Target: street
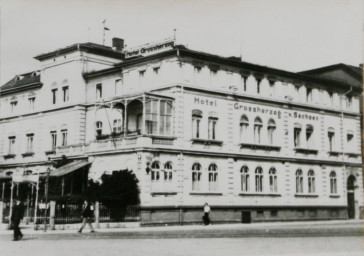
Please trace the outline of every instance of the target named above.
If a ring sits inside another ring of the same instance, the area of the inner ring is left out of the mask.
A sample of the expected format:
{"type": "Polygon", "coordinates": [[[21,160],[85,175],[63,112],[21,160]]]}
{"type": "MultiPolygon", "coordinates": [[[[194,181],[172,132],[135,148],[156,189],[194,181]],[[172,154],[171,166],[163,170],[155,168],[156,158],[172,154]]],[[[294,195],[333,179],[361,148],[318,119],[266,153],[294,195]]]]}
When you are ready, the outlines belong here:
{"type": "Polygon", "coordinates": [[[11,241],[11,230],[1,231],[0,240],[1,255],[68,255],[133,255],[137,256],[148,255],[192,255],[197,256],[210,255],[224,255],[228,256],[239,255],[335,255],[349,256],[364,255],[364,248],[363,223],[341,222],[337,223],[323,222],[311,223],[262,223],[247,225],[236,224],[230,225],[195,226],[149,227],[99,230],[95,233],[91,233],[86,229],[84,233],[79,234],[74,230],[38,231],[23,229],[24,239],[17,242],[11,241]]]}

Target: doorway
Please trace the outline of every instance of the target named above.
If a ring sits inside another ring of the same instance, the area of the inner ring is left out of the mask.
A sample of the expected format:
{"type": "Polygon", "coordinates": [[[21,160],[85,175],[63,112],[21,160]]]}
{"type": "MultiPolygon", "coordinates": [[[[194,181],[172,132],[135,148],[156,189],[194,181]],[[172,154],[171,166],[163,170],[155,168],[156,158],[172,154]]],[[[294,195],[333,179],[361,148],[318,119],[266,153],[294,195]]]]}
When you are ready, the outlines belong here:
{"type": "Polygon", "coordinates": [[[347,195],[348,213],[348,218],[350,219],[354,219],[355,217],[355,196],[356,180],[355,176],[351,175],[350,175],[347,181],[347,195]]]}
{"type": "Polygon", "coordinates": [[[242,214],[242,223],[251,223],[251,212],[249,211],[243,211],[242,214]]]}

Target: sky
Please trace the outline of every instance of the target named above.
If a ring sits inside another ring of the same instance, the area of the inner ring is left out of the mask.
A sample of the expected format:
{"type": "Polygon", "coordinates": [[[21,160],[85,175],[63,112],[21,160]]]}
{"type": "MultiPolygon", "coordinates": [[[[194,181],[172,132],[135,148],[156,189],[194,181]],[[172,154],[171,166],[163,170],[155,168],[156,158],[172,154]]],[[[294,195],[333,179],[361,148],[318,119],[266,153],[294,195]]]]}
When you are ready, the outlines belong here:
{"type": "Polygon", "coordinates": [[[122,37],[128,46],[135,46],[173,36],[174,29],[176,29],[178,43],[186,44],[188,48],[224,56],[242,56],[243,61],[295,72],[338,63],[343,63],[357,66],[364,61],[363,44],[364,40],[363,31],[364,1],[358,0],[208,0],[73,0],[0,0],[0,81],[2,85],[17,74],[40,69],[40,64],[33,56],[77,43],[90,42],[102,44],[102,21],[106,19],[106,25],[110,30],[106,32],[106,45],[111,45],[111,37],[122,37]]]}

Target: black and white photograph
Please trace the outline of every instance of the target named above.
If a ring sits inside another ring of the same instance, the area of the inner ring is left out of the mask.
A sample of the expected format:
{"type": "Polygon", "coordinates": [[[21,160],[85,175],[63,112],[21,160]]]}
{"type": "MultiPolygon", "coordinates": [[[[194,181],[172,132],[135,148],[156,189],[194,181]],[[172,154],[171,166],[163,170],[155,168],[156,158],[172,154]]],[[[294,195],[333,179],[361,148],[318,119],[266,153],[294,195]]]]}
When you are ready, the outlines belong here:
{"type": "Polygon", "coordinates": [[[67,0],[0,0],[0,254],[6,256],[28,255],[45,256],[114,256],[119,255],[156,256],[358,256],[364,255],[364,180],[363,176],[364,130],[363,124],[364,22],[364,0],[67,0]]]}

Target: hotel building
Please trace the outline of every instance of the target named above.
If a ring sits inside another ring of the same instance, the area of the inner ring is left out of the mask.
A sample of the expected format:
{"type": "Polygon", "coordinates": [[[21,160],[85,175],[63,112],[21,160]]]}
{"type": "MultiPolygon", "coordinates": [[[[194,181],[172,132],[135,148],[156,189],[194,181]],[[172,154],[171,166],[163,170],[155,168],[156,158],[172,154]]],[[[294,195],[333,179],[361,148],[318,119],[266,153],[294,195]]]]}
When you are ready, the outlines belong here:
{"type": "Polygon", "coordinates": [[[98,179],[102,174],[123,169],[133,170],[139,180],[141,207],[141,225],[195,223],[202,221],[202,206],[206,201],[212,208],[212,223],[279,221],[359,218],[364,212],[361,142],[360,98],[362,89],[361,68],[341,64],[295,73],[245,62],[235,57],[228,58],[188,49],[169,40],[132,49],[124,49],[123,39],[113,39],[113,47],[87,43],[76,44],[36,56],[41,69],[29,73],[18,75],[0,88],[0,171],[3,176],[19,173],[44,173],[52,161],[64,157],[74,162],[63,167],[64,176],[80,168],[88,168],[88,178],[98,179]]]}

